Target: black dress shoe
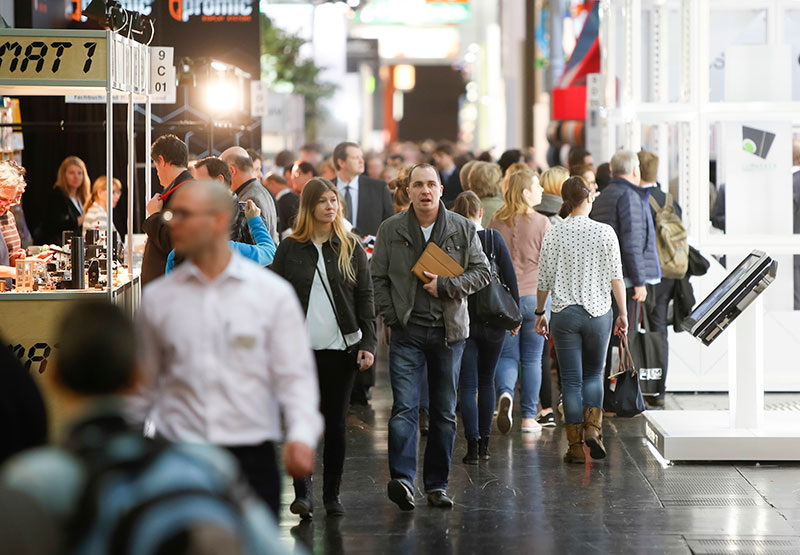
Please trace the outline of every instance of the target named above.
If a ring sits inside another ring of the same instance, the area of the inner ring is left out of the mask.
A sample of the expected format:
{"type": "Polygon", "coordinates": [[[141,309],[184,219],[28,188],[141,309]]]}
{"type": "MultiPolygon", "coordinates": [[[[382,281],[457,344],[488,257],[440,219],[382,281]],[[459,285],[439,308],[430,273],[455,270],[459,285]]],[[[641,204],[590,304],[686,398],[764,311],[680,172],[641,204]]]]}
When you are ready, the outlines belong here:
{"type": "Polygon", "coordinates": [[[447,495],[445,491],[436,491],[430,492],[427,496],[428,504],[433,507],[442,508],[448,509],[453,507],[454,503],[447,495]]]}
{"type": "Polygon", "coordinates": [[[327,516],[332,517],[339,517],[345,515],[345,510],[338,496],[331,499],[324,500],[324,504],[327,516]]]}
{"type": "Polygon", "coordinates": [[[467,439],[467,452],[462,461],[464,464],[477,465],[479,460],[479,440],[475,439],[467,439]]]}
{"type": "Polygon", "coordinates": [[[412,491],[403,483],[400,480],[394,479],[388,483],[387,489],[390,500],[397,504],[400,509],[404,511],[409,511],[414,510],[415,506],[414,497],[412,491]]]}

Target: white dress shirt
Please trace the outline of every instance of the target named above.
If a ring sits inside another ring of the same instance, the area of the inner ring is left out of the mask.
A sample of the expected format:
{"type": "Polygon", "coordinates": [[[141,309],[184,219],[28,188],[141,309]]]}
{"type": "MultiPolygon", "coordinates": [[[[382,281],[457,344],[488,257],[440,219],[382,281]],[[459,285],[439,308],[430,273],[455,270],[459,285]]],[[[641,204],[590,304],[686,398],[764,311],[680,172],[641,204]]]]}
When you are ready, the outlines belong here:
{"type": "Polygon", "coordinates": [[[145,288],[137,318],[143,378],[135,393],[128,398],[128,413],[134,422],[152,424],[158,434],[172,441],[205,442],[227,446],[255,445],[267,441],[281,441],[281,414],[289,441],[300,441],[314,449],[324,426],[318,409],[319,393],[314,360],[304,329],[304,314],[293,289],[285,280],[232,252],[231,262],[213,282],[189,261],[145,288]]]}
{"type": "Polygon", "coordinates": [[[558,312],[570,305],[582,305],[592,316],[599,317],[607,313],[611,307],[612,279],[623,279],[620,249],[616,234],[611,226],[592,220],[585,216],[569,217],[559,224],[550,227],[544,235],[539,256],[538,279],[538,291],[552,291],[552,312],[558,312]]]}
{"type": "MultiPolygon", "coordinates": [[[[349,221],[354,227],[358,227],[357,221],[358,207],[359,176],[354,177],[349,183],[344,181],[337,174],[337,188],[343,201],[346,202],[347,194],[346,187],[350,186],[350,194],[352,202],[351,207],[351,217],[349,221]]],[[[344,213],[346,216],[346,209],[344,213]]]]}

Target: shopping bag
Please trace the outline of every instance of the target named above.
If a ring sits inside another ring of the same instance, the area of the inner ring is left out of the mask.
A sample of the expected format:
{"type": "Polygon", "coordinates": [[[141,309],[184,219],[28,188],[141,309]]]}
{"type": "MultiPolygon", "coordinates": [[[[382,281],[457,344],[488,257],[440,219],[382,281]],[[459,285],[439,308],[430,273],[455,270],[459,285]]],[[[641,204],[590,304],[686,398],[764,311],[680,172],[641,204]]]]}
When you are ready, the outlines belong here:
{"type": "Polygon", "coordinates": [[[634,417],[645,410],[644,400],[640,388],[637,369],[632,358],[627,336],[619,333],[619,372],[611,375],[609,379],[615,380],[612,403],[615,414],[619,417],[634,417]]]}
{"type": "Polygon", "coordinates": [[[639,378],[641,392],[645,396],[657,397],[663,389],[664,373],[667,358],[665,332],[652,330],[644,306],[637,302],[634,309],[632,330],[628,333],[628,339],[630,350],[639,378]]]}

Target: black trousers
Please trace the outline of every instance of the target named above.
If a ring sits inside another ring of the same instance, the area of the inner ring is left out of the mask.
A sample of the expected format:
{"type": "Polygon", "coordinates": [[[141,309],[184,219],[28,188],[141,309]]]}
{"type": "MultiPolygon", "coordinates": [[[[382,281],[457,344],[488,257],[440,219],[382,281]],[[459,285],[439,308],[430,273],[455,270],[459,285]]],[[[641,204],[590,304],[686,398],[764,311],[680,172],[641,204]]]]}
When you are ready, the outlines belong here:
{"type": "Polygon", "coordinates": [[[675,280],[663,277],[661,283],[653,286],[648,286],[648,300],[645,304],[645,307],[649,321],[650,327],[653,331],[662,332],[664,340],[666,357],[662,375],[662,379],[659,384],[658,392],[660,396],[664,395],[667,376],[669,351],[668,344],[668,307],[673,295],[675,280]],[[652,296],[652,303],[649,297],[652,296]]]}
{"type": "Polygon", "coordinates": [[[258,445],[248,446],[232,446],[226,447],[237,459],[244,475],[257,495],[269,506],[279,523],[280,505],[281,479],[278,467],[275,444],[269,441],[258,445]]]}
{"type": "Polygon", "coordinates": [[[345,351],[329,350],[316,350],[315,354],[320,392],[320,411],[323,416],[325,425],[323,455],[323,497],[335,497],[338,493],[339,483],[341,479],[346,452],[346,419],[351,392],[357,371],[355,355],[345,351]]]}

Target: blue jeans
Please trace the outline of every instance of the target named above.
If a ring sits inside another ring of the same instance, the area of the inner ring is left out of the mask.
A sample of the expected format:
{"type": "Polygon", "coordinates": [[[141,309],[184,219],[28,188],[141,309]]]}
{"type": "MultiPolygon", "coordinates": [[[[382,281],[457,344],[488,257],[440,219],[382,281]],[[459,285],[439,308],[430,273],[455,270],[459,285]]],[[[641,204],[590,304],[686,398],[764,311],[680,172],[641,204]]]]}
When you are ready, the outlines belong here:
{"type": "MultiPolygon", "coordinates": [[[[496,369],[496,385],[498,395],[508,393],[513,397],[518,375],[520,383],[520,404],[523,418],[531,418],[536,416],[542,377],[542,358],[544,342],[544,338],[536,333],[535,326],[537,301],[536,294],[520,297],[520,308],[523,318],[523,322],[518,335],[513,337],[509,333],[506,337],[496,369]]],[[[548,297],[546,311],[549,316],[551,302],[548,297]]]]}
{"type": "Polygon", "coordinates": [[[461,367],[460,382],[460,401],[461,417],[464,428],[465,436],[468,440],[476,440],[489,437],[492,423],[496,397],[494,380],[495,368],[501,352],[506,333],[504,329],[472,324],[470,328],[470,336],[466,341],[461,367]]]}
{"type": "Polygon", "coordinates": [[[400,480],[413,491],[417,462],[418,428],[418,415],[420,399],[420,384],[425,374],[426,364],[430,396],[430,426],[424,458],[423,477],[425,492],[442,491],[446,489],[457,424],[455,413],[459,372],[465,341],[460,341],[447,345],[444,328],[432,328],[410,324],[404,328],[397,326],[392,328],[390,352],[390,377],[393,395],[393,403],[389,426],[389,462],[391,478],[400,480]]]}
{"type": "Polygon", "coordinates": [[[580,424],[583,420],[583,413],[585,408],[602,408],[604,387],[603,370],[613,324],[612,310],[599,317],[592,317],[581,305],[571,305],[552,315],[550,326],[560,367],[565,418],[567,424],[580,424]]]}

